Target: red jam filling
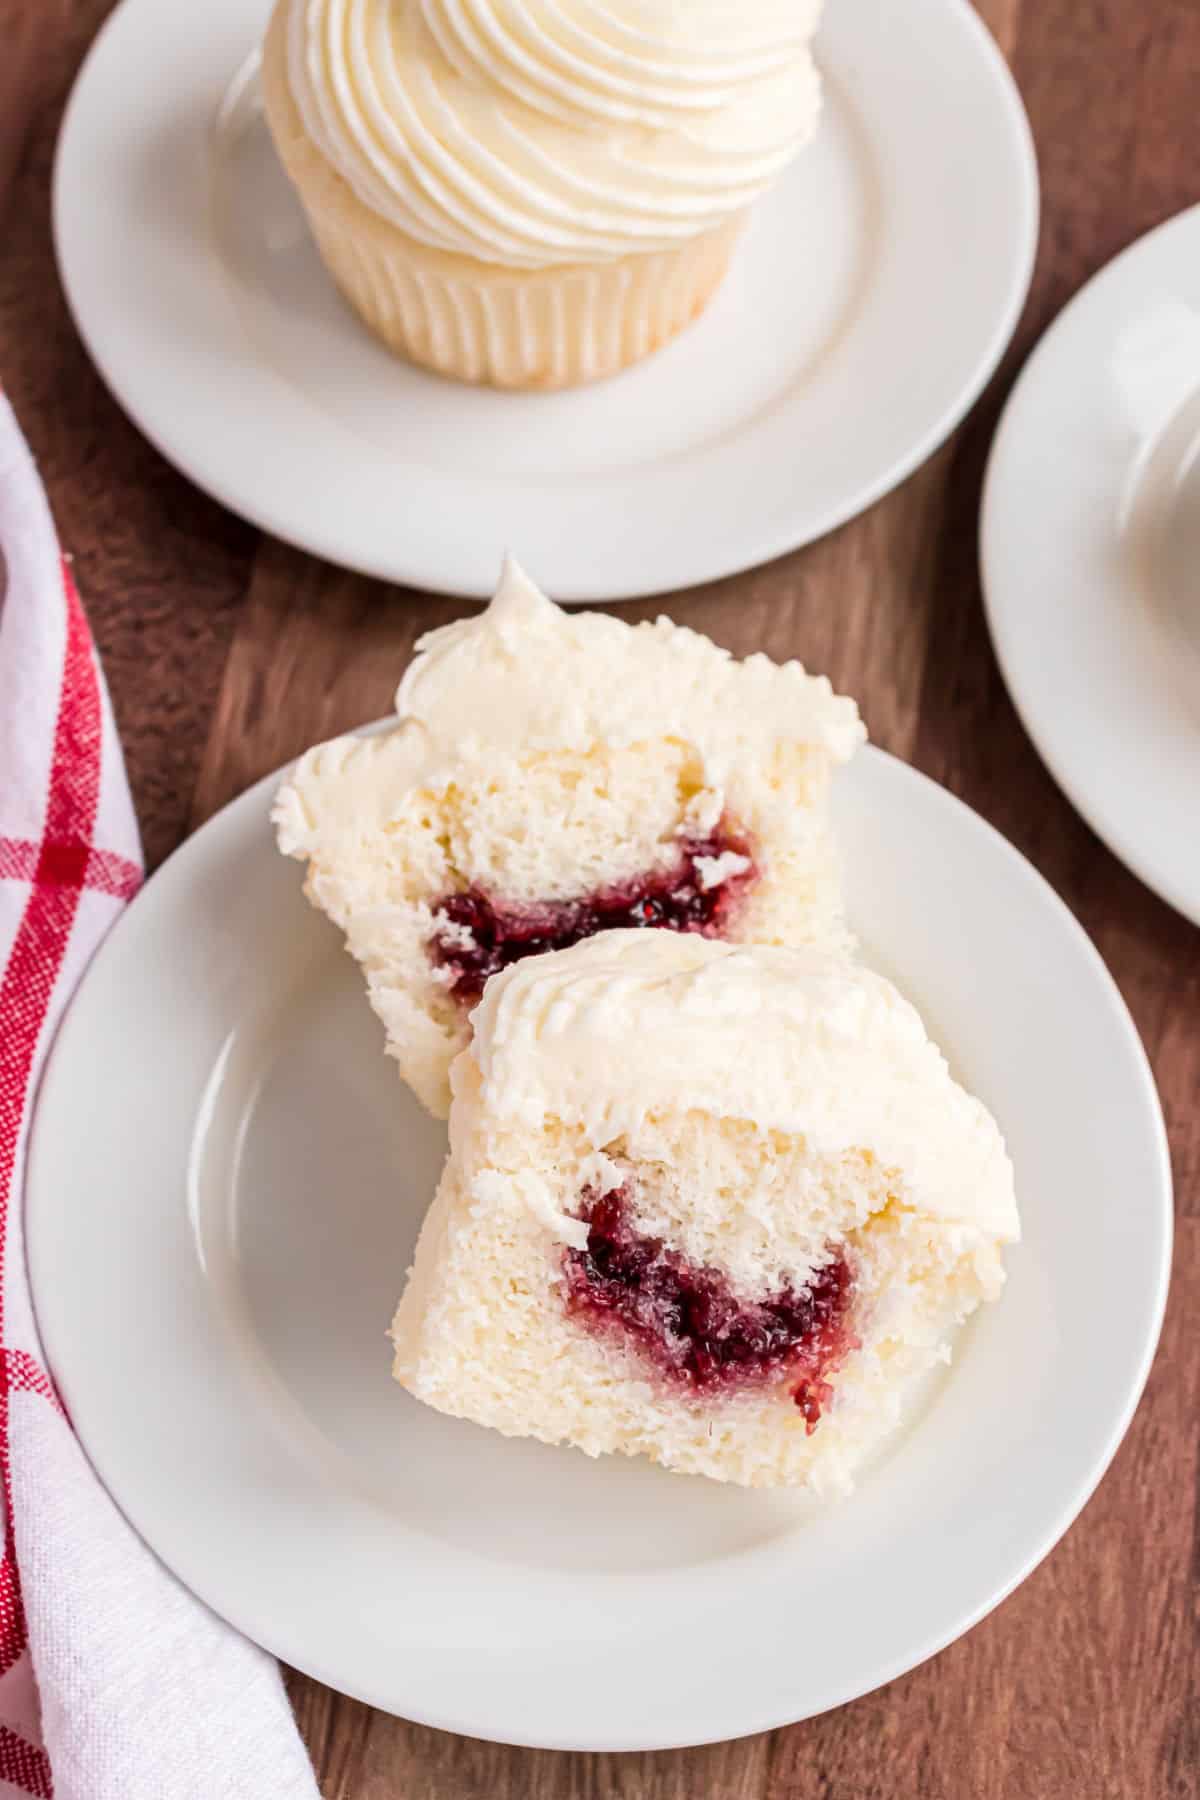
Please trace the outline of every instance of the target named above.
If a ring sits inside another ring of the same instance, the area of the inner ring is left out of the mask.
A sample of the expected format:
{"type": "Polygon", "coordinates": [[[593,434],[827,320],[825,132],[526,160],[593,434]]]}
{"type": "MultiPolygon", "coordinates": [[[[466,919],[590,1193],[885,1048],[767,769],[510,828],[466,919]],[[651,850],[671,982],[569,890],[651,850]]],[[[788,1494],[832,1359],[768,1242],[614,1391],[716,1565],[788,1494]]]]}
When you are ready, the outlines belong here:
{"type": "Polygon", "coordinates": [[[587,1247],[563,1253],[568,1311],[597,1329],[618,1331],[671,1380],[701,1394],[786,1378],[811,1435],[832,1395],[829,1376],[855,1341],[847,1326],[853,1275],[841,1255],[815,1272],[802,1288],[787,1286],[755,1303],[736,1298],[724,1276],[714,1269],[696,1266],[655,1238],[640,1234],[630,1222],[627,1189],[621,1188],[602,1196],[586,1198],[580,1216],[588,1226],[587,1247]]]}
{"type": "Polygon", "coordinates": [[[729,852],[749,857],[746,841],[721,824],[710,836],[685,840],[673,867],[589,896],[521,907],[497,903],[476,887],[445,897],[434,908],[438,926],[427,947],[435,964],[452,972],[450,990],[463,1004],[474,1005],[491,976],[524,957],[564,948],[604,930],[629,927],[660,928],[720,938],[740,897],[757,876],[753,864],[707,889],[702,885],[697,865],[700,858],[717,858],[729,852]]]}

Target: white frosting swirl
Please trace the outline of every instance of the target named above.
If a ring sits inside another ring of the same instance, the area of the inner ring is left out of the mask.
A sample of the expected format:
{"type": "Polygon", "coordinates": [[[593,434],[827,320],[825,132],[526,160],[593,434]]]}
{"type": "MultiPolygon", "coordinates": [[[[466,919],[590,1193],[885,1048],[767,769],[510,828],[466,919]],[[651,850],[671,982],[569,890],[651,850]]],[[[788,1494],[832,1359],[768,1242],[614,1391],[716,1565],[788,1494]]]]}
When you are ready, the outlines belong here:
{"type": "Polygon", "coordinates": [[[754,200],[814,130],[819,104],[818,81],[808,47],[820,0],[281,0],[287,8],[288,79],[309,139],[366,206],[423,245],[519,268],[601,261],[668,246],[713,227],[754,200]]]}

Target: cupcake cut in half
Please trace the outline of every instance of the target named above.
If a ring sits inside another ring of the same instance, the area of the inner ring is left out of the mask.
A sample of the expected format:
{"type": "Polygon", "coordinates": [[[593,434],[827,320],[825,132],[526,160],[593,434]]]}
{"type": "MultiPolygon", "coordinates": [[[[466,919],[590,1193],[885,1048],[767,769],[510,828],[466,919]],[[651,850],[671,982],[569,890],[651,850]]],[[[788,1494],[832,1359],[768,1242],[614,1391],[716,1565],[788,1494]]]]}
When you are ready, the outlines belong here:
{"type": "Polygon", "coordinates": [[[561,948],[602,930],[639,927],[721,939],[849,948],[826,805],[831,774],[865,736],[853,702],[834,695],[827,680],[758,655],[740,663],[707,639],[664,618],[632,627],[612,617],[557,609],[510,561],[494,601],[482,614],[428,634],[398,691],[399,725],[379,735],[341,737],[308,751],[279,791],[273,814],[281,850],[308,862],[306,893],[344,932],[405,1078],[434,1114],[449,1108],[449,1064],[469,1038],[469,1017],[492,976],[521,959],[561,948]]]}
{"type": "Polygon", "coordinates": [[[518,388],[562,386],[612,374],[666,342],[702,310],[721,280],[750,207],[816,130],[820,87],[809,49],[819,7],[808,0],[538,0],[278,0],[263,50],[262,87],[269,127],[329,272],[372,331],[397,354],[458,379],[518,388]]]}
{"type": "Polygon", "coordinates": [[[1003,1285],[1000,1246],[1019,1236],[1011,1167],[992,1116],[954,1082],[916,1012],[887,981],[852,962],[812,950],[727,945],[700,937],[613,931],[507,970],[487,987],[470,1048],[455,1062],[450,1155],[393,1328],[396,1378],[422,1402],[510,1435],[648,1457],[671,1469],[754,1486],[808,1486],[818,1493],[841,1493],[900,1420],[916,1387],[949,1350],[957,1326],[1003,1285]]]}

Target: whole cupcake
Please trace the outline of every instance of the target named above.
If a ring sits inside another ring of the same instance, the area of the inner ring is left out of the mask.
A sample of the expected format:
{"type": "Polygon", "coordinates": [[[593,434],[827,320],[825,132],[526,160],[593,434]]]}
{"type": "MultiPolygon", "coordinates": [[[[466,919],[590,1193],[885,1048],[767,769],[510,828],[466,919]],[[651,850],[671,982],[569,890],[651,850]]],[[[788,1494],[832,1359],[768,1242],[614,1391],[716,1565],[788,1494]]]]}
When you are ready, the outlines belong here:
{"type": "Polygon", "coordinates": [[[814,132],[820,87],[808,47],[820,0],[479,0],[278,0],[262,55],[264,99],[275,144],[305,207],[321,256],[344,293],[374,332],[395,352],[452,377],[508,387],[558,387],[610,375],[665,343],[702,310],[721,280],[750,205],[814,132]]]}

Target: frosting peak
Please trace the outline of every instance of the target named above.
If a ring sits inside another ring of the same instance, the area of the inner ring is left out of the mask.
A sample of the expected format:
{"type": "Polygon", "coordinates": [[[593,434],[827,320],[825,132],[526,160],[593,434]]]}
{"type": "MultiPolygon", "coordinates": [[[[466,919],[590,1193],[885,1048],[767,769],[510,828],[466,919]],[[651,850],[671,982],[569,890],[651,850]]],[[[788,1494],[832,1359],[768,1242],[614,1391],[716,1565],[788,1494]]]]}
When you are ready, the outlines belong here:
{"type": "Polygon", "coordinates": [[[519,268],[601,261],[668,246],[716,226],[752,201],[815,129],[819,84],[808,48],[820,0],[542,0],[282,0],[287,8],[289,82],[308,136],[365,205],[419,243],[486,261],[519,268]]]}
{"type": "MultiPolygon", "coordinates": [[[[515,634],[552,629],[558,610],[552,601],[539,590],[509,551],[504,558],[500,581],[486,614],[490,624],[502,641],[509,642],[515,634]]],[[[426,649],[433,633],[421,639],[421,648],[426,649]]]]}

